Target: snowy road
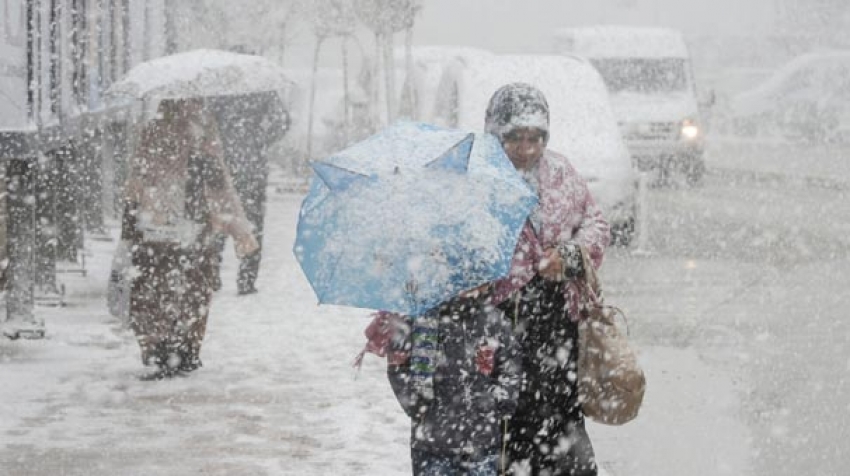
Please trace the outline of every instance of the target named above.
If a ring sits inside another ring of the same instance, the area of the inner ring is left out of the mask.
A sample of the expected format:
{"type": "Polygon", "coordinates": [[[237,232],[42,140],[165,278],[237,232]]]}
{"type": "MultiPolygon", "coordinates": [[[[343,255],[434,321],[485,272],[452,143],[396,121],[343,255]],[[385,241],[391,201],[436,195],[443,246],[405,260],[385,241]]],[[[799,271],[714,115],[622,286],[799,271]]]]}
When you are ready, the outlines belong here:
{"type": "MultiPolygon", "coordinates": [[[[845,314],[850,304],[850,252],[850,207],[846,206],[850,180],[845,151],[837,148],[793,146],[757,148],[738,144],[717,147],[727,153],[702,188],[694,190],[667,190],[650,192],[652,237],[649,241],[658,254],[634,266],[635,273],[621,276],[622,267],[608,265],[608,271],[619,270],[614,280],[634,314],[644,317],[632,326],[637,339],[656,345],[665,342],[700,351],[700,357],[733,383],[737,399],[733,415],[708,407],[697,424],[711,442],[702,449],[724,463],[737,460],[743,454],[748,472],[724,471],[719,465],[714,474],[791,475],[804,474],[847,475],[846,443],[848,435],[849,382],[844,378],[850,361],[850,330],[845,314]],[[716,431],[716,421],[732,418],[746,425],[746,434],[730,434],[716,431]],[[681,284],[666,287],[652,280],[662,276],[681,284]],[[724,449],[719,442],[744,436],[744,440],[724,449]]],[[[711,389],[699,397],[722,399],[726,393],[711,389]]],[[[675,434],[690,422],[679,420],[669,428],[675,434]]],[[[650,474],[642,470],[628,474],[650,474]]]]}
{"type": "MultiPolygon", "coordinates": [[[[203,357],[205,366],[194,376],[163,382],[139,382],[138,350],[130,334],[106,314],[104,292],[111,243],[90,242],[89,277],[67,277],[70,305],[63,309],[39,309],[47,319],[49,338],[39,342],[0,342],[0,475],[409,475],[408,424],[384,380],[381,362],[370,355],[357,379],[349,365],[361,346],[366,312],[318,305],[290,254],[299,197],[272,193],[268,221],[270,237],[258,295],[237,298],[233,257],[226,260],[225,288],[215,296],[203,357]]],[[[590,426],[599,459],[610,476],[792,475],[805,473],[842,474],[848,460],[841,454],[849,395],[841,376],[847,371],[849,330],[840,318],[847,307],[847,212],[841,190],[737,182],[716,174],[697,190],[651,190],[650,256],[636,256],[612,250],[603,266],[608,298],[625,309],[650,381],[643,413],[635,422],[620,428],[590,426]]]]}

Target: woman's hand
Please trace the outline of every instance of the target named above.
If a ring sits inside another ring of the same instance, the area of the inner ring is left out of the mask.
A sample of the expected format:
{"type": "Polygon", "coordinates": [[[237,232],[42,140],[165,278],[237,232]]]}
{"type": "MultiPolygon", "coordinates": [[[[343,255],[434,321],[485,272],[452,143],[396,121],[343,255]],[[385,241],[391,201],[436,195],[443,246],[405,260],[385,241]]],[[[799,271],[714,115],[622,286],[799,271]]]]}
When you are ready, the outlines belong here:
{"type": "Polygon", "coordinates": [[[546,280],[559,282],[563,280],[564,275],[563,266],[563,259],[556,247],[545,249],[538,265],[538,273],[546,280]]]}
{"type": "Polygon", "coordinates": [[[259,244],[252,234],[245,234],[234,240],[235,246],[235,252],[237,257],[241,259],[255,252],[259,249],[259,244]]]}

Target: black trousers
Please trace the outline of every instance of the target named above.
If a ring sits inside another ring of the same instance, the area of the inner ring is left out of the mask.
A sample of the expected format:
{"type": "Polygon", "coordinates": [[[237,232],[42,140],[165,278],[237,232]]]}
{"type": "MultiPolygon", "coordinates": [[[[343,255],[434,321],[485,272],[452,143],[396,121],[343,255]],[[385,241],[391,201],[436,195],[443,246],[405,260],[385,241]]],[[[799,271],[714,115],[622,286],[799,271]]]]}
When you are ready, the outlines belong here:
{"type": "MultiPolygon", "coordinates": [[[[233,182],[248,220],[254,227],[254,233],[259,246],[257,251],[241,259],[237,276],[237,288],[239,292],[246,292],[254,289],[258,277],[262,254],[264,219],[267,197],[268,172],[264,169],[255,171],[242,171],[233,174],[233,182]]],[[[220,265],[226,240],[226,236],[218,236],[216,240],[220,265]]],[[[215,288],[220,288],[220,284],[215,288]]]]}
{"type": "Polygon", "coordinates": [[[521,290],[517,300],[509,300],[501,306],[513,323],[516,336],[523,353],[523,371],[518,409],[509,423],[507,453],[511,474],[586,476],[596,476],[597,470],[593,448],[584,425],[584,418],[578,400],[576,374],[578,355],[578,325],[569,318],[560,284],[546,281],[538,276],[521,290]]]}

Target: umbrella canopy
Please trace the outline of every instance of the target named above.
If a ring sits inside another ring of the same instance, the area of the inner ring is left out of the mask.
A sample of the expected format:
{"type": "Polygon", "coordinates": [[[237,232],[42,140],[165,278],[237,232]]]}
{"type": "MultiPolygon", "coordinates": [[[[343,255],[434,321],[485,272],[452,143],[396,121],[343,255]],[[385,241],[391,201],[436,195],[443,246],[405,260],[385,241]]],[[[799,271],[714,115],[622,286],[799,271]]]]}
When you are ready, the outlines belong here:
{"type": "Polygon", "coordinates": [[[311,188],[301,207],[294,252],[320,302],[419,315],[461,291],[506,276],[522,225],[537,202],[536,196],[515,170],[496,139],[488,134],[474,134],[417,123],[399,123],[326,159],[313,163],[314,177],[311,188]]]}
{"type": "Polygon", "coordinates": [[[236,94],[246,94],[269,91],[288,91],[293,84],[280,66],[260,56],[227,52],[218,50],[200,49],[162,57],[138,64],[106,91],[108,95],[115,98],[152,99],[184,98],[218,96],[236,94]]]}

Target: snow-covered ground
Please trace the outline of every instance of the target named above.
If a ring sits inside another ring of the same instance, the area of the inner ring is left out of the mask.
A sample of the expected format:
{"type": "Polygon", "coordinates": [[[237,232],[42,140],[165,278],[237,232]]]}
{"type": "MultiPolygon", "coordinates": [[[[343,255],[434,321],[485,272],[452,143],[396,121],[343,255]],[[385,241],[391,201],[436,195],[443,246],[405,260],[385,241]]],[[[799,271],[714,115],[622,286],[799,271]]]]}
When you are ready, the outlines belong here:
{"type": "MultiPolygon", "coordinates": [[[[840,153],[808,148],[805,162],[789,147],[718,141],[704,188],[651,191],[649,254],[634,255],[622,250],[610,249],[602,271],[609,301],[624,308],[649,381],[642,415],[624,427],[589,426],[603,474],[614,476],[783,474],[780,467],[800,467],[804,463],[820,468],[841,467],[841,456],[822,459],[841,447],[841,418],[824,419],[846,405],[846,393],[836,389],[827,364],[846,360],[846,330],[839,319],[846,304],[846,210],[843,191],[798,177],[828,177],[837,183],[848,183],[840,153]],[[814,391],[823,405],[811,405],[807,399],[814,391]],[[799,453],[808,444],[823,450],[799,453]],[[808,312],[804,327],[792,325],[808,312]]],[[[106,279],[114,242],[87,241],[87,276],[61,275],[68,288],[68,307],[36,309],[47,321],[47,340],[0,342],[0,475],[317,475],[409,475],[408,424],[385,381],[382,360],[368,355],[358,375],[350,363],[364,343],[362,331],[368,322],[366,311],[317,304],[291,253],[300,194],[270,187],[267,245],[258,295],[236,297],[234,257],[228,251],[224,272],[225,288],[215,296],[203,356],[205,366],[192,376],[163,382],[141,382],[137,378],[143,371],[132,334],[105,310],[106,279]]]]}
{"type": "MultiPolygon", "coordinates": [[[[160,382],[142,382],[138,350],[130,332],[107,313],[104,293],[113,242],[88,241],[87,276],[63,276],[68,288],[68,307],[36,309],[46,318],[48,337],[41,341],[0,341],[0,474],[17,475],[361,475],[409,475],[408,423],[384,378],[383,361],[369,354],[358,375],[350,365],[364,342],[362,331],[368,322],[367,311],[319,305],[290,252],[300,196],[272,192],[267,219],[268,236],[258,294],[240,298],[235,293],[235,257],[226,255],[223,290],[215,295],[203,355],[204,367],[189,377],[160,382]]],[[[746,475],[747,433],[740,422],[734,375],[704,358],[701,348],[643,338],[640,351],[650,383],[643,410],[637,420],[623,427],[589,426],[604,475],[746,475]]],[[[668,273],[685,270],[689,263],[676,260],[636,259],[613,251],[605,265],[614,295],[630,302],[626,278],[641,269],[658,286],[681,288],[668,273]]],[[[655,314],[659,322],[670,316],[655,314]]]]}

